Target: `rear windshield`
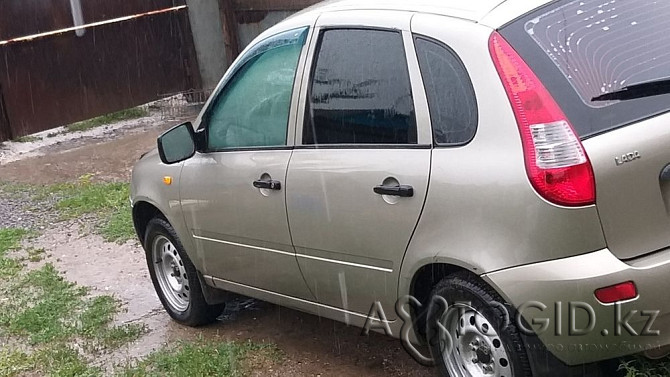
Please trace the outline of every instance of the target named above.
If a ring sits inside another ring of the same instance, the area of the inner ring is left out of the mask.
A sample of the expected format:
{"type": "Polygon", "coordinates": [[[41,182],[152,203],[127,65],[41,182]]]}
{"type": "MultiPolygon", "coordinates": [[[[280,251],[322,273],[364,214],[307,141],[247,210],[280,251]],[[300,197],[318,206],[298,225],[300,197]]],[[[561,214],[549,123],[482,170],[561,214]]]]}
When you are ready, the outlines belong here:
{"type": "Polygon", "coordinates": [[[583,138],[630,124],[670,110],[670,94],[660,95],[623,101],[593,101],[594,97],[640,83],[670,78],[670,1],[650,0],[559,0],[537,10],[502,28],[500,32],[520,54],[547,87],[564,111],[577,131],[583,138]]]}

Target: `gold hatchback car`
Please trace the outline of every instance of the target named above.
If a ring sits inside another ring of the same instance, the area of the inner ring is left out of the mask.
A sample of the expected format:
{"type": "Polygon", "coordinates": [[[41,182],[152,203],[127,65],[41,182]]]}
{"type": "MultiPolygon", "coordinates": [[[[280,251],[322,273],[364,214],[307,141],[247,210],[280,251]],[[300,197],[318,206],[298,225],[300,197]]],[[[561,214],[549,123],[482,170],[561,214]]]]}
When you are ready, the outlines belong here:
{"type": "Polygon", "coordinates": [[[670,341],[670,96],[670,4],[661,0],[482,0],[360,1],[327,1],[293,16],[259,36],[232,65],[195,122],[178,126],[159,137],[157,151],[146,154],[134,168],[132,182],[133,221],[146,253],[152,280],[166,311],[178,322],[195,327],[215,320],[233,292],[399,337],[420,363],[435,363],[443,376],[562,376],[584,372],[593,363],[629,354],[663,355],[670,341]],[[430,355],[421,354],[415,344],[429,344],[430,355]]]}

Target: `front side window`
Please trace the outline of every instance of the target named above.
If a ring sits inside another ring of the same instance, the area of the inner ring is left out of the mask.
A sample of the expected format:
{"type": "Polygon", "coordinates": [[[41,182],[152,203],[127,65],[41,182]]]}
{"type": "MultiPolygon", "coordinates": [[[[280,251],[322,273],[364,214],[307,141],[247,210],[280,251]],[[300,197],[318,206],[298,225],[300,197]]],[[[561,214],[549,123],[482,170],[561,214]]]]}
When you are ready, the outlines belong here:
{"type": "Polygon", "coordinates": [[[291,100],[298,63],[308,30],[307,28],[285,32],[267,39],[249,51],[241,60],[236,71],[218,96],[206,117],[208,126],[208,149],[213,151],[235,148],[285,146],[286,142],[291,100]]]}
{"type": "Polygon", "coordinates": [[[413,100],[407,63],[401,32],[360,29],[330,29],[321,33],[315,64],[312,72],[303,140],[305,145],[322,144],[417,144],[417,134],[413,100]]]}

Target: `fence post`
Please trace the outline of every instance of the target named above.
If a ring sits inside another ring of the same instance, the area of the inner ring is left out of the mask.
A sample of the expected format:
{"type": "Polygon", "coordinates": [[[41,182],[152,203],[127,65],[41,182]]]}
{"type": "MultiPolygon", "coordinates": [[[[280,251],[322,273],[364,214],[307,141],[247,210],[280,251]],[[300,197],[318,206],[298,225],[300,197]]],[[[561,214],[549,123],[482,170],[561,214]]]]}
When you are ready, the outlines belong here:
{"type": "Polygon", "coordinates": [[[9,119],[5,103],[2,89],[2,85],[0,85],[0,142],[13,139],[13,135],[12,130],[9,123],[9,119]]]}
{"type": "Polygon", "coordinates": [[[240,53],[237,22],[234,5],[232,0],[219,0],[219,5],[224,36],[224,40],[226,51],[227,66],[230,66],[240,53]]]}

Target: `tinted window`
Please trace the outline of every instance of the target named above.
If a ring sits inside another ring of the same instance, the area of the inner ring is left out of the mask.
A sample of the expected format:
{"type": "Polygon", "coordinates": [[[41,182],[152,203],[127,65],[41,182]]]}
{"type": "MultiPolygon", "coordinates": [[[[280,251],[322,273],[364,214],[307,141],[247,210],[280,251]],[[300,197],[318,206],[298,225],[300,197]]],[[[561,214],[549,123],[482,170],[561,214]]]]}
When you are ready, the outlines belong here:
{"type": "Polygon", "coordinates": [[[458,57],[449,49],[442,45],[430,40],[422,38],[415,38],[415,44],[423,80],[427,95],[435,143],[445,145],[454,145],[467,143],[474,137],[477,125],[477,109],[475,93],[467,71],[458,57]]]}
{"type": "Polygon", "coordinates": [[[217,98],[208,115],[208,145],[210,150],[219,150],[228,148],[251,147],[284,146],[286,142],[290,104],[299,57],[304,43],[307,30],[301,29],[280,34],[262,42],[243,57],[238,69],[217,98]]]}
{"type": "Polygon", "coordinates": [[[520,54],[547,87],[558,102],[580,135],[587,136],[613,129],[670,110],[670,94],[624,101],[592,101],[594,97],[642,82],[670,77],[670,2],[653,0],[620,1],[602,0],[561,0],[552,3],[515,21],[501,30],[502,34],[520,54]]]}
{"type": "Polygon", "coordinates": [[[352,30],[328,30],[322,33],[311,82],[305,128],[303,139],[304,144],[407,144],[416,143],[416,129],[413,100],[410,86],[410,82],[402,36],[398,31],[352,30]]]}

